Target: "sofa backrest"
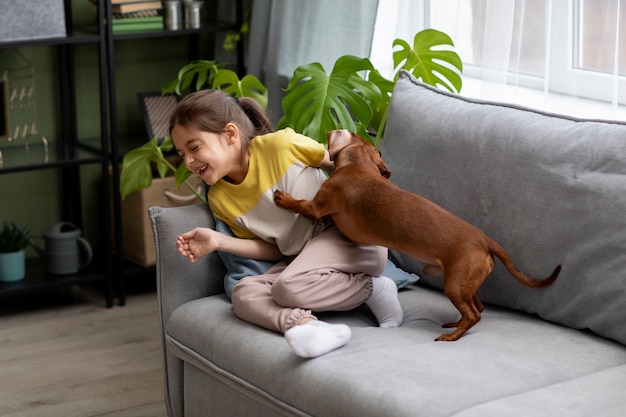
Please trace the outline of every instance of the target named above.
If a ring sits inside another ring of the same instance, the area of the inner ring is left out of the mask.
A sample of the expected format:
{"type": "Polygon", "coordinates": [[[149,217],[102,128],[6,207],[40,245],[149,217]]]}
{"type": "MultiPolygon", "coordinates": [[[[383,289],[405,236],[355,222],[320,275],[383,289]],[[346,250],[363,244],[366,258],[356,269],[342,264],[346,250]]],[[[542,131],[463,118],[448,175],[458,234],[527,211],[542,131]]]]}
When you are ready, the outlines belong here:
{"type": "MultiPolygon", "coordinates": [[[[385,136],[380,145],[383,157],[392,171],[391,180],[403,188],[426,197],[483,230],[507,250],[520,270],[533,277],[546,278],[558,264],[562,264],[561,275],[553,286],[545,289],[529,289],[516,282],[499,263],[479,291],[480,298],[485,302],[539,315],[545,319],[578,329],[590,329],[600,335],[626,343],[626,123],[582,120],[507,105],[464,98],[422,84],[407,73],[402,73],[393,92],[385,136]]],[[[406,255],[394,254],[396,262],[405,269],[419,272],[420,264],[406,255]]],[[[441,287],[442,279],[424,277],[420,282],[441,287]]]]}

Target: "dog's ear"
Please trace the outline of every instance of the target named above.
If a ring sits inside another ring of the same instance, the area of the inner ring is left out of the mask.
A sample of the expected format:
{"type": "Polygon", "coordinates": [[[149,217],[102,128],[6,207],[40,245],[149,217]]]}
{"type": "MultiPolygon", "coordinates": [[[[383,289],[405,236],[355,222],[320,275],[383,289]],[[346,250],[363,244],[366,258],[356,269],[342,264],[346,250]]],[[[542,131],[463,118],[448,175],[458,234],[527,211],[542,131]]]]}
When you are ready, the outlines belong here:
{"type": "Polygon", "coordinates": [[[376,165],[378,168],[381,175],[387,179],[391,177],[391,171],[383,160],[381,154],[378,150],[374,150],[374,155],[373,160],[376,165]]]}
{"type": "Polygon", "coordinates": [[[351,143],[352,139],[352,135],[349,131],[345,130],[334,130],[327,133],[328,146],[328,150],[330,155],[330,160],[335,160],[338,153],[351,143]]]}
{"type": "Polygon", "coordinates": [[[391,177],[391,172],[387,165],[385,164],[383,160],[379,158],[377,165],[381,175],[387,179],[391,177]]]}

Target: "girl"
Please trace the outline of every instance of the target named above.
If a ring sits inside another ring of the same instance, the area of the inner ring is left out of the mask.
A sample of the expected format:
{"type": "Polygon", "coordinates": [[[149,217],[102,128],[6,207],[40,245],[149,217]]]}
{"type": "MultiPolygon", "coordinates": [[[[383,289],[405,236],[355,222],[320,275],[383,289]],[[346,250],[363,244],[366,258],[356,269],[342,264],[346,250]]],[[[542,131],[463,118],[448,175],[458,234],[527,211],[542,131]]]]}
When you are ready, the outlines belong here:
{"type": "Polygon", "coordinates": [[[249,322],[283,334],[296,355],[307,358],[321,355],[346,344],[352,335],[347,325],[320,322],[311,312],[352,310],[365,302],[383,327],[396,327],[401,324],[403,315],[398,299],[396,284],[388,277],[378,277],[384,269],[387,257],[387,248],[356,245],[343,236],[334,226],[305,218],[276,206],[273,200],[273,190],[283,190],[300,199],[312,199],[326,177],[320,168],[331,171],[333,166],[323,145],[290,129],[275,132],[265,112],[254,100],[246,98],[239,100],[216,90],[203,90],[186,96],[178,105],[171,119],[170,130],[173,142],[188,169],[197,174],[209,185],[208,200],[214,216],[228,225],[235,236],[228,236],[208,228],[197,228],[179,236],[177,246],[179,253],[194,262],[211,252],[218,250],[248,258],[279,263],[262,275],[245,277],[236,284],[232,293],[233,310],[237,316],[249,322]]]}

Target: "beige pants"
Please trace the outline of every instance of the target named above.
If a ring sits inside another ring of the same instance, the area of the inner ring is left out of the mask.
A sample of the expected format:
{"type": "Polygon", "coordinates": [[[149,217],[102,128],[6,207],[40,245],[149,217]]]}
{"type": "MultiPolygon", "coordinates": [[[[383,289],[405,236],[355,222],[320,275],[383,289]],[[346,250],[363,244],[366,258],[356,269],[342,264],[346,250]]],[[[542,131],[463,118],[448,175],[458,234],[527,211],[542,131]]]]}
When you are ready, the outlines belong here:
{"type": "Polygon", "coordinates": [[[368,300],[372,293],[372,282],[371,277],[380,275],[385,268],[387,257],[387,248],[370,245],[356,245],[343,236],[335,227],[324,231],[307,243],[302,251],[297,257],[279,263],[262,275],[246,277],[240,280],[233,289],[232,301],[235,314],[242,319],[270,330],[283,333],[295,325],[305,317],[315,317],[311,312],[334,311],[346,311],[356,308],[368,300]]]}

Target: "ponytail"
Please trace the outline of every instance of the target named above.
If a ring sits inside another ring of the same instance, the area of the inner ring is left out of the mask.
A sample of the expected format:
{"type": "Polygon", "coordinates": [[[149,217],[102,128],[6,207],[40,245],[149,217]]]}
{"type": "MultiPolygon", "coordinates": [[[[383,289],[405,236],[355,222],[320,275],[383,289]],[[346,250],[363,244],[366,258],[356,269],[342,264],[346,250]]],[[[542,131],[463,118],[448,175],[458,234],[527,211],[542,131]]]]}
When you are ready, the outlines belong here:
{"type": "Polygon", "coordinates": [[[255,136],[262,135],[274,132],[274,128],[267,114],[257,101],[251,98],[244,97],[238,100],[238,101],[241,108],[253,124],[255,129],[255,136]]]}

